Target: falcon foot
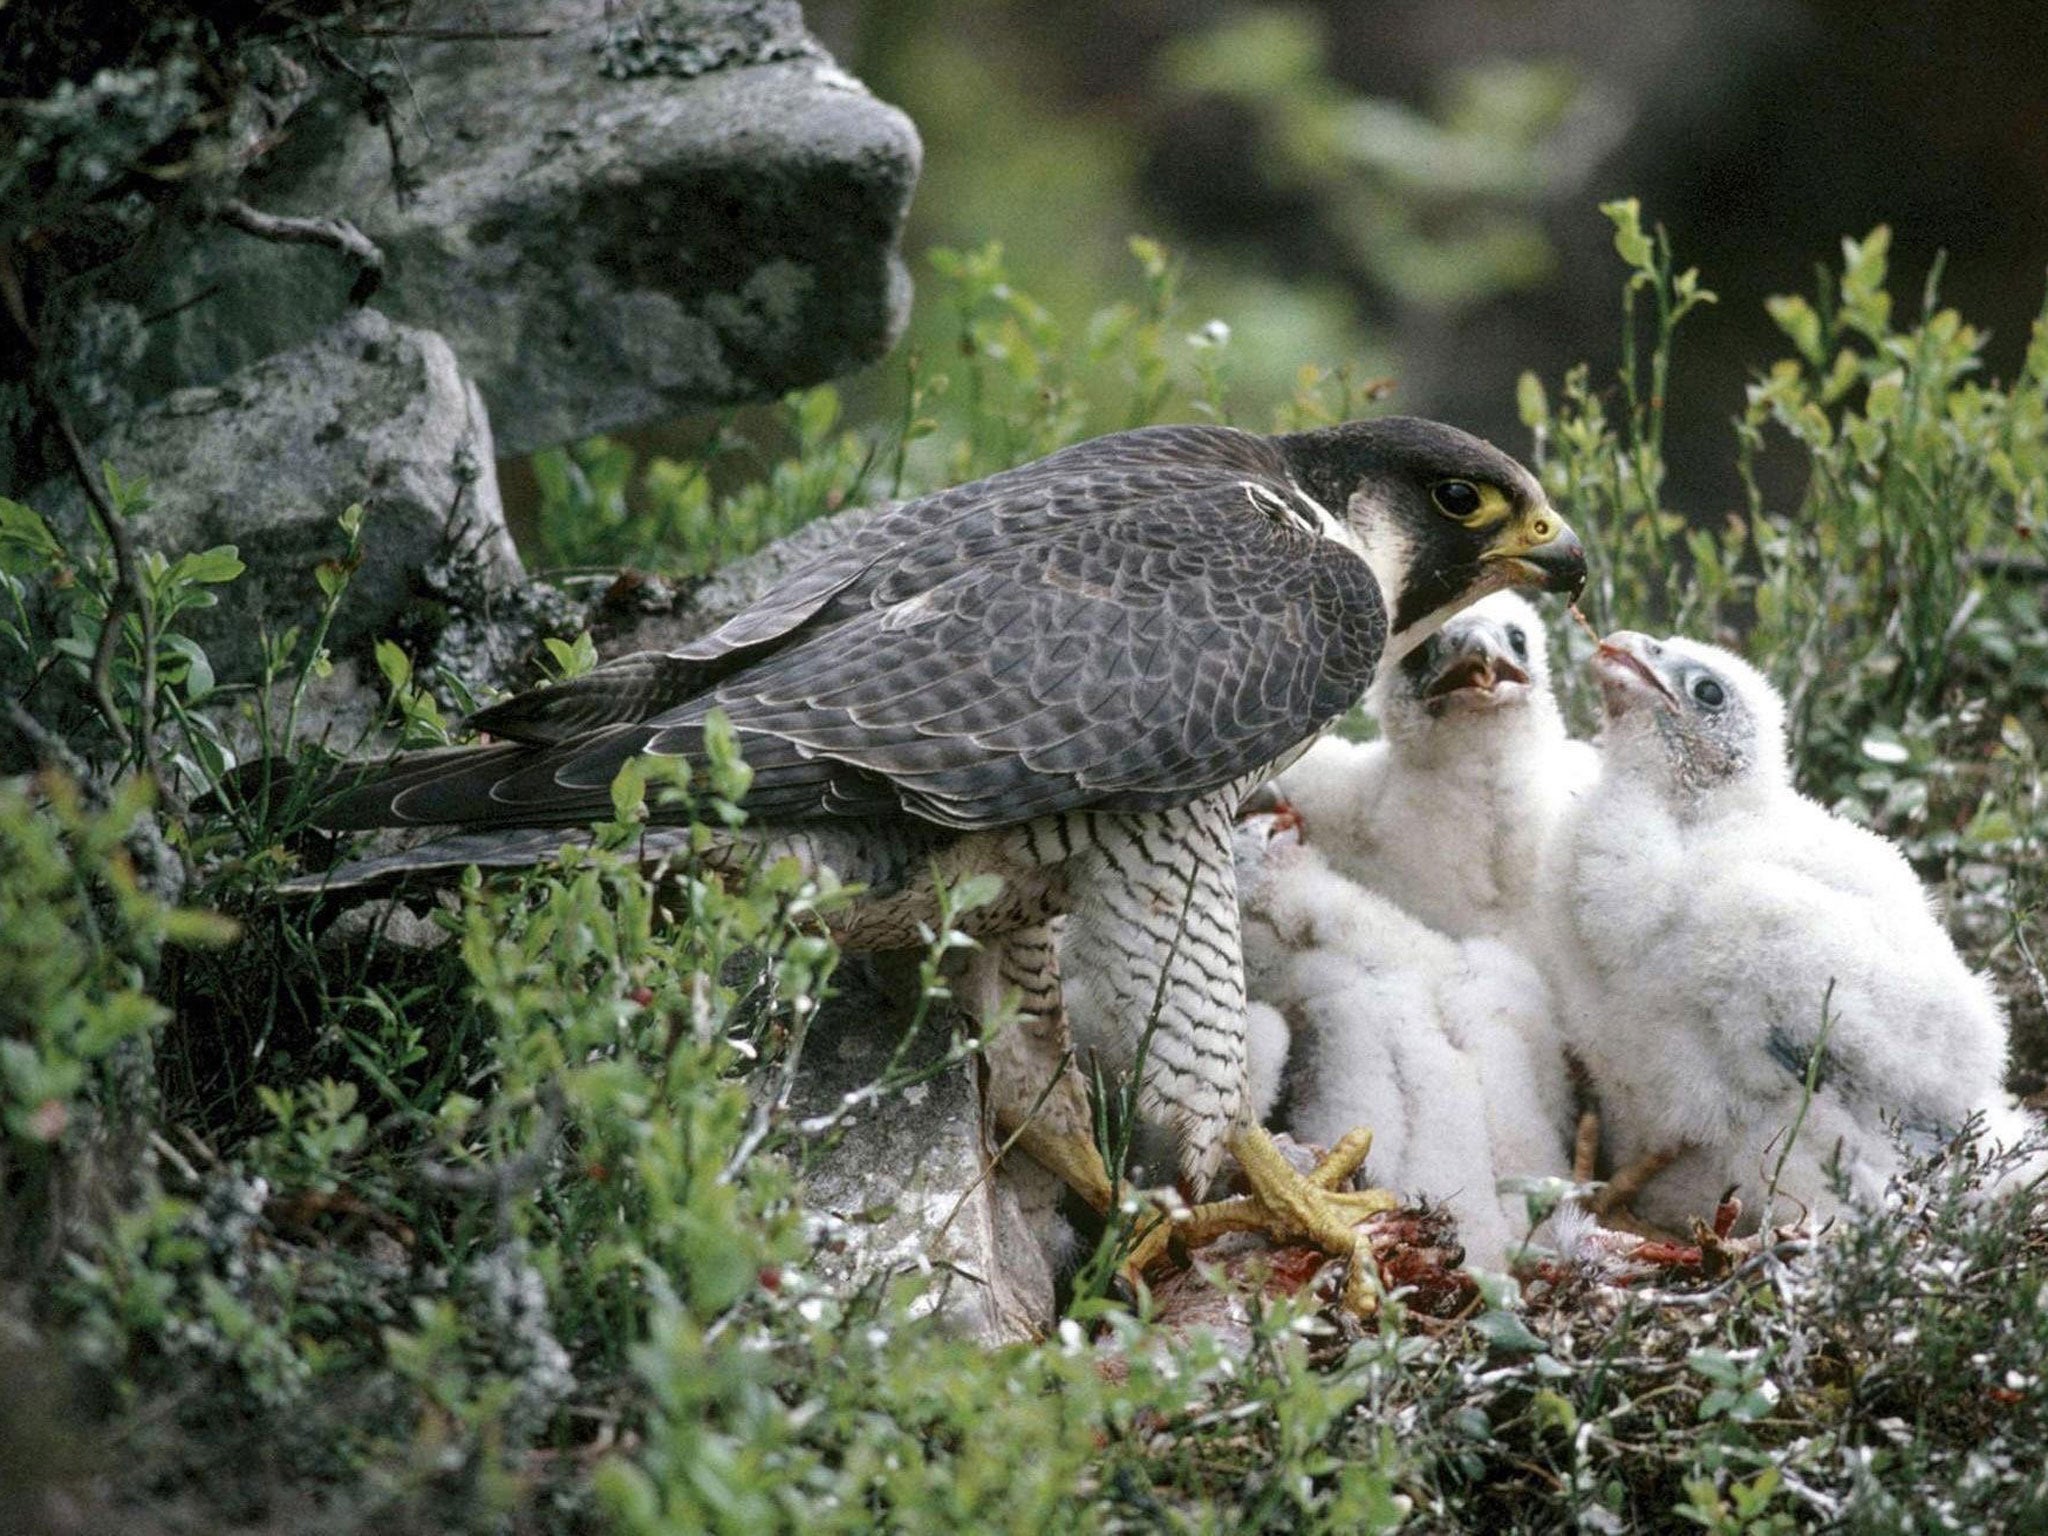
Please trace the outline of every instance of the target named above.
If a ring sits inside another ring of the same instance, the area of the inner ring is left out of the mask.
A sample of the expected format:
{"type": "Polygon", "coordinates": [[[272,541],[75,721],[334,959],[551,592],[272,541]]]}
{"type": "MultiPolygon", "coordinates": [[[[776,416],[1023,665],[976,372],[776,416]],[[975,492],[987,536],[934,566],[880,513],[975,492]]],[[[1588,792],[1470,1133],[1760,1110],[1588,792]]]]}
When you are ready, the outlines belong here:
{"type": "Polygon", "coordinates": [[[1253,1191],[1249,1194],[1195,1206],[1182,1215],[1161,1219],[1145,1232],[1125,1263],[1126,1273],[1136,1276],[1169,1263],[1174,1249],[1194,1250],[1230,1232],[1256,1231],[1283,1245],[1307,1242],[1349,1262],[1344,1299],[1347,1308],[1362,1317],[1376,1313],[1382,1289],[1372,1248],[1355,1227],[1362,1219],[1400,1206],[1393,1192],[1376,1189],[1353,1191],[1339,1187],[1362,1165],[1372,1143],[1370,1130],[1349,1132],[1311,1172],[1302,1175],[1290,1165],[1266,1132],[1253,1126],[1236,1132],[1228,1143],[1253,1191]]]}

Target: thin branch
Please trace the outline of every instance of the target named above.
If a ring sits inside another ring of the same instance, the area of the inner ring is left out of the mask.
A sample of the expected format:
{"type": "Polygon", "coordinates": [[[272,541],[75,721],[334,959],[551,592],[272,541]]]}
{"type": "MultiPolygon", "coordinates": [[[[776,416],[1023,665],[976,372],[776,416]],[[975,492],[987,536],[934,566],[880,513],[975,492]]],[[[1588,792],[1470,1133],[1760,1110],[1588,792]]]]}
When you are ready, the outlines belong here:
{"type": "Polygon", "coordinates": [[[41,347],[14,264],[11,246],[0,247],[0,301],[27,354],[26,383],[33,406],[57,435],[71,470],[105,536],[115,561],[115,580],[90,668],[90,685],[96,705],[124,754],[137,744],[115,701],[111,678],[114,655],[129,612],[138,613],[141,625],[144,674],[138,722],[143,763],[161,788],[164,781],[156,766],[153,735],[155,696],[155,620],[151,605],[144,601],[134,549],[125,521],[112,503],[60,401],[48,388],[40,367],[41,347]]]}
{"type": "Polygon", "coordinates": [[[2039,580],[2048,580],[2048,559],[2023,553],[2008,551],[1979,550],[1970,552],[1964,556],[1965,563],[1972,571],[1993,576],[2039,580]]]}
{"type": "Polygon", "coordinates": [[[75,782],[88,797],[96,796],[98,787],[89,770],[63,739],[47,728],[16,701],[11,699],[0,699],[0,722],[21,737],[41,766],[58,770],[75,782]]]}
{"type": "Polygon", "coordinates": [[[496,28],[476,29],[388,26],[366,26],[336,29],[340,36],[365,39],[403,39],[436,42],[535,40],[553,37],[556,31],[550,28],[496,28]]]}
{"type": "Polygon", "coordinates": [[[360,305],[376,292],[383,279],[384,259],[382,251],[348,220],[337,218],[301,218],[264,213],[240,199],[228,198],[216,205],[213,217],[235,229],[265,241],[320,245],[344,255],[356,263],[357,275],[348,297],[351,304],[360,305]]]}
{"type": "Polygon", "coordinates": [[[490,1194],[501,1230],[510,1232],[512,1201],[538,1184],[553,1153],[560,1133],[566,1101],[559,1083],[551,1078],[541,1082],[535,1095],[541,1119],[527,1147],[505,1161],[473,1167],[459,1167],[432,1160],[423,1161],[413,1172],[418,1183],[427,1189],[458,1194],[490,1194]]]}
{"type": "Polygon", "coordinates": [[[221,292],[224,283],[217,281],[205,285],[189,296],[173,302],[142,317],[140,324],[146,329],[209,300],[221,292]]]}

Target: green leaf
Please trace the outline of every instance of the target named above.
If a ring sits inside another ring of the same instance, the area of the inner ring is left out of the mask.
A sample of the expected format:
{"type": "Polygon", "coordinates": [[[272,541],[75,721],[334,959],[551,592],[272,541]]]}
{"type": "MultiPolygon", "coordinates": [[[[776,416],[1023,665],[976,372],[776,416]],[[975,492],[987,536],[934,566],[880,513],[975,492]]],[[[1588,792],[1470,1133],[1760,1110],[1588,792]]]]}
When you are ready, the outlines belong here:
{"type": "Polygon", "coordinates": [[[189,636],[172,634],[162,638],[163,648],[184,659],[185,669],[181,678],[187,701],[195,703],[202,701],[214,691],[216,684],[215,675],[205,650],[189,636]]]}
{"type": "Polygon", "coordinates": [[[1640,272],[1654,271],[1654,244],[1642,227],[1639,199],[1630,198],[1601,204],[1599,209],[1615,226],[1615,248],[1626,264],[1640,272]]]}
{"type": "Polygon", "coordinates": [[[789,399],[795,410],[800,440],[806,444],[818,444],[830,433],[839,420],[842,405],[838,393],[831,385],[824,385],[794,394],[789,399]]]}
{"type": "Polygon", "coordinates": [[[1738,1387],[1745,1378],[1745,1366],[1720,1349],[1700,1349],[1689,1353],[1685,1363],[1689,1369],[1707,1380],[1724,1387],[1738,1387]]]}
{"type": "Polygon", "coordinates": [[[172,581],[203,584],[218,584],[233,581],[247,569],[238,556],[237,546],[220,545],[203,551],[180,558],[170,570],[172,581]]]}
{"type": "Polygon", "coordinates": [[[962,879],[951,887],[951,910],[956,916],[987,906],[999,896],[1003,887],[1002,877],[994,874],[984,873],[962,879]]]}
{"type": "Polygon", "coordinates": [[[25,505],[0,496],[0,546],[11,544],[46,558],[61,556],[62,547],[43,518],[25,505]]]}
{"type": "Polygon", "coordinates": [[[1772,295],[1765,300],[1765,309],[1772,319],[1794,344],[1804,358],[1818,369],[1824,362],[1821,319],[1811,303],[1803,297],[1795,295],[1772,295]]]}
{"type": "Polygon", "coordinates": [[[1546,1341],[1529,1329],[1521,1317],[1515,1313],[1504,1310],[1491,1310],[1474,1319],[1471,1325],[1474,1331],[1494,1349],[1514,1353],[1540,1353],[1548,1350],[1546,1341]]]}
{"type": "Polygon", "coordinates": [[[1489,1441],[1493,1436],[1491,1420],[1483,1409],[1473,1404],[1456,1408],[1449,1416],[1449,1423],[1469,1440],[1482,1443],[1489,1441]]]}
{"type": "Polygon", "coordinates": [[[1546,392],[1541,380],[1534,371],[1524,371],[1518,380],[1516,394],[1518,413],[1523,424],[1533,430],[1544,426],[1549,420],[1549,406],[1546,392]]]}
{"type": "Polygon", "coordinates": [[[1155,281],[1164,276],[1169,268],[1171,259],[1165,246],[1158,240],[1142,236],[1132,236],[1128,242],[1128,249],[1137,260],[1146,278],[1155,281]]]}
{"type": "Polygon", "coordinates": [[[1537,1391],[1531,1400],[1530,1409],[1532,1418],[1538,1430],[1555,1430],[1568,1439],[1575,1434],[1578,1427],[1578,1416],[1572,1402],[1552,1389],[1545,1388],[1537,1391]]]}
{"type": "Polygon", "coordinates": [[[588,631],[582,631],[572,643],[553,637],[546,637],[544,646],[555,665],[560,680],[566,680],[584,675],[595,669],[598,659],[595,646],[588,631]]]}
{"type": "Polygon", "coordinates": [[[374,654],[377,666],[393,691],[402,691],[410,681],[412,673],[412,665],[408,656],[396,643],[386,640],[375,643],[374,654]]]}
{"type": "Polygon", "coordinates": [[[646,767],[642,759],[636,757],[627,759],[615,776],[609,788],[615,819],[622,823],[635,823],[645,820],[646,811],[645,793],[647,778],[646,767]]]}
{"type": "Polygon", "coordinates": [[[1844,258],[1842,289],[1845,301],[1851,302],[1875,293],[1882,288],[1886,278],[1891,234],[1889,226],[1879,225],[1861,242],[1845,237],[1842,243],[1844,258]]]}
{"type": "Polygon", "coordinates": [[[196,908],[177,908],[164,913],[163,932],[167,942],[194,947],[216,947],[230,943],[240,935],[241,927],[235,919],[219,912],[196,908]]]}
{"type": "Polygon", "coordinates": [[[727,714],[721,709],[714,708],[707,715],[702,729],[710,782],[713,792],[723,799],[736,805],[744,798],[753,776],[752,770],[744,763],[736,733],[727,714]]]}

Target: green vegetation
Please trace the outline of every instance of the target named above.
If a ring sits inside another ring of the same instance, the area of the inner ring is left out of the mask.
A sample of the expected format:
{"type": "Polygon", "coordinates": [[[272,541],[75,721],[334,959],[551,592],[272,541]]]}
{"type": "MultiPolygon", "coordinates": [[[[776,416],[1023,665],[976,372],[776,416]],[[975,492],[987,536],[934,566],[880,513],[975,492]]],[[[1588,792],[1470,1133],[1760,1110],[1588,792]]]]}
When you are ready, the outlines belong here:
{"type": "MultiPolygon", "coordinates": [[[[58,1488],[89,1524],[148,1531],[1379,1530],[2031,1530],[2048,1519],[2048,1208],[1973,1205],[1976,1153],[1955,1148],[1917,1171],[1895,1211],[1681,1290],[1544,1280],[1465,1325],[1358,1330],[1299,1305],[1252,1300],[1248,1344],[1177,1338],[1113,1302],[1086,1299],[1046,1342],[984,1352],[917,1313],[918,1277],[844,1296],[819,1287],[800,1213],[801,1176],[835,1131],[794,1122],[775,1091],[833,980],[836,958],[810,919],[837,896],[776,864],[722,884],[681,863],[650,884],[630,856],[648,796],[690,794],[708,837],[731,821],[746,769],[725,750],[701,783],[625,778],[597,847],[524,879],[467,883],[423,922],[397,914],[325,927],[262,894],[297,852],[305,760],[232,781],[208,668],[178,620],[237,574],[232,550],[152,561],[147,611],[126,616],[109,679],[130,740],[43,741],[44,771],[0,789],[0,1372],[0,1528],[30,1528],[58,1488]]],[[[1680,318],[1705,295],[1630,205],[1615,206],[1632,345],[1612,387],[1585,371],[1522,391],[1543,475],[1600,556],[1597,622],[1737,633],[1797,698],[1805,784],[1906,841],[2038,1042],[2048,635],[2029,536],[2048,492],[2048,329],[2009,385],[1975,376],[1976,334],[1934,305],[1899,330],[1884,292],[1884,233],[1854,243],[1818,297],[1776,306],[1796,355],[1762,373],[1737,424],[1753,502],[1736,523],[1703,528],[1661,504],[1660,424],[1680,318]]],[[[915,362],[902,417],[871,435],[842,429],[829,391],[799,397],[767,474],[737,484],[731,430],[694,462],[634,468],[618,448],[588,444],[548,462],[550,558],[700,569],[842,503],[982,473],[1103,429],[1228,411],[1229,333],[1184,319],[1173,262],[1141,242],[1138,298],[1069,323],[1014,289],[993,249],[942,258],[936,297],[958,345],[915,362]]],[[[0,642],[85,685],[106,613],[107,556],[61,545],[30,509],[0,502],[0,642]]],[[[1362,380],[1312,368],[1258,426],[1323,422],[1369,408],[1362,380]]],[[[393,721],[431,740],[459,710],[388,649],[393,721]]],[[[274,644],[274,674],[318,688],[320,634],[274,644]]],[[[876,1090],[885,1099],[933,1068],[901,1065],[876,1090]]],[[[322,580],[331,604],[347,601],[345,560],[322,580]]]]}
{"type": "MultiPolygon", "coordinates": [[[[2040,768],[2048,731],[2048,622],[2036,536],[2048,498],[2048,312],[2035,322],[2021,374],[2008,384],[1980,377],[1984,335],[1938,302],[1939,266],[1925,284],[1918,321],[1901,330],[1886,283],[1887,229],[1844,242],[1840,275],[1825,273],[1815,300],[1785,295],[1769,305],[1796,352],[1758,373],[1734,425],[1748,508],[1714,527],[1663,505],[1662,428],[1676,328],[1711,297],[1692,271],[1675,270],[1668,239],[1645,232],[1634,202],[1607,205],[1629,276],[1624,293],[1624,350],[1616,390],[1597,389],[1583,366],[1567,375],[1554,403],[1538,379],[1524,377],[1520,405],[1535,438],[1535,461],[1560,509],[1587,537],[1596,575],[1585,604],[1596,628],[1636,627],[1736,640],[1786,694],[1800,779],[1807,792],[1898,840],[1950,904],[1952,923],[2003,982],[2020,1031],[2028,1083],[2048,1058],[2048,995],[2035,938],[2048,905],[2048,797],[2040,768]]],[[[1560,625],[1565,655],[1581,659],[1591,647],[1583,632],[1560,625]]],[[[1581,724],[1594,717],[1582,670],[1574,668],[1581,724]]]]}

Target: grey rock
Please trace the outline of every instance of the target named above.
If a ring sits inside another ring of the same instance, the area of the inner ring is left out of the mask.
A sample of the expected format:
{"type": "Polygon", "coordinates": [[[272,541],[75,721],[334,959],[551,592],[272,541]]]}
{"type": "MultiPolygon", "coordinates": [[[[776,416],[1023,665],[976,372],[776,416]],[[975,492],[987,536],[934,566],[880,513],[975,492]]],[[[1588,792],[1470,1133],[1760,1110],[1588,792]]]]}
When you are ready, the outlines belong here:
{"type": "MultiPolygon", "coordinates": [[[[844,373],[885,353],[907,318],[909,284],[896,245],[922,153],[912,124],[837,68],[805,31],[794,0],[661,0],[625,8],[610,0],[430,0],[408,12],[409,29],[545,29],[547,36],[391,44],[404,91],[395,130],[411,192],[397,195],[390,139],[363,119],[353,96],[329,95],[300,109],[287,142],[242,189],[266,213],[348,217],[384,251],[387,272],[373,302],[393,317],[443,333],[487,399],[502,451],[515,453],[616,427],[774,395],[844,373]]],[[[145,389],[216,380],[253,359],[294,345],[344,311],[354,272],[327,249],[264,244],[215,226],[170,268],[144,308],[157,312],[207,294],[152,329],[145,389]]]]}
{"type": "MultiPolygon", "coordinates": [[[[803,1192],[816,1254],[813,1271],[830,1289],[845,1292],[907,1276],[921,1277],[927,1286],[918,1304],[967,1336],[992,1344],[1042,1337],[1053,1322],[1053,1258],[1062,1228],[1054,1210],[1059,1188],[1049,1175],[1018,1153],[993,1164],[975,1066],[971,1059],[954,1062],[934,1077],[852,1110],[839,1139],[810,1161],[803,1192]]],[[[809,1036],[789,1104],[801,1121],[821,1122],[882,1076],[911,1017],[905,999],[914,993],[914,967],[849,960],[842,970],[841,994],[822,1011],[809,1036]]],[[[906,1055],[907,1068],[925,1067],[945,1057],[957,1016],[942,1011],[928,1020],[906,1055]]]]}
{"type": "MultiPolygon", "coordinates": [[[[337,519],[354,502],[367,508],[362,554],[328,640],[340,652],[385,632],[421,591],[431,568],[454,566],[479,589],[512,589],[522,576],[499,505],[491,430],[480,400],[442,339],[360,310],[296,351],[264,360],[213,386],[179,390],[122,423],[92,445],[88,456],[150,486],[149,508],[131,522],[136,546],[176,556],[223,544],[235,545],[247,567],[216,608],[190,614],[181,626],[200,641],[222,682],[252,680],[260,674],[259,630],[311,625],[323,602],[314,567],[346,550],[337,519]]],[[[75,536],[88,520],[85,499],[75,483],[57,479],[30,496],[32,503],[75,536]]]]}
{"type": "Polygon", "coordinates": [[[851,509],[812,522],[757,552],[729,562],[698,582],[673,585],[648,577],[614,587],[592,610],[588,627],[606,658],[638,651],[672,649],[713,629],[751,605],[786,577],[860,535],[865,526],[893,503],[880,503],[851,509]]]}

